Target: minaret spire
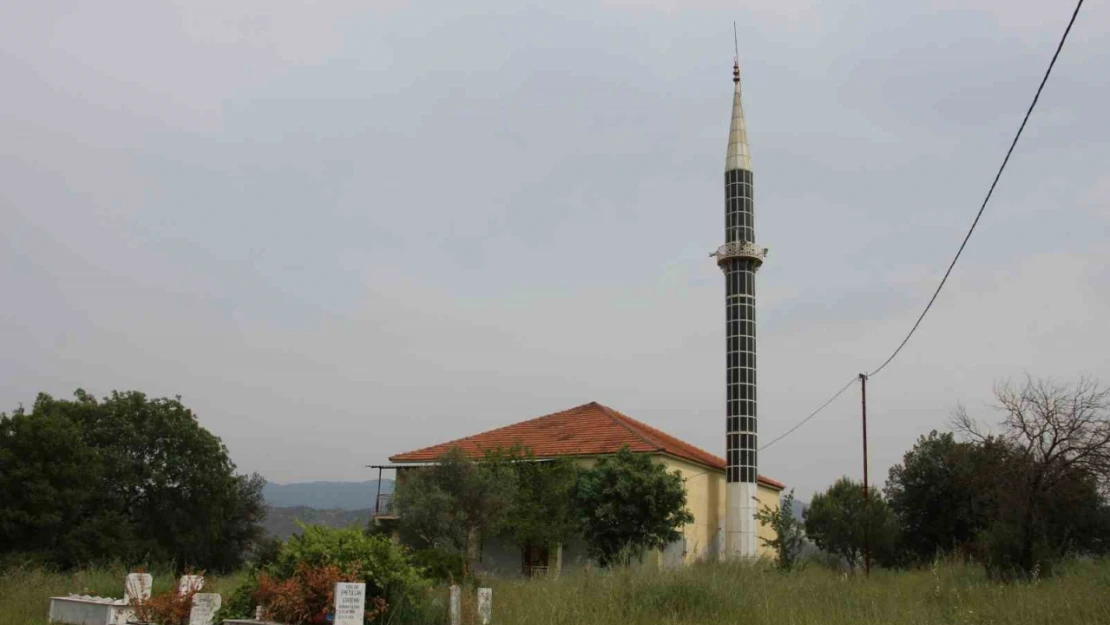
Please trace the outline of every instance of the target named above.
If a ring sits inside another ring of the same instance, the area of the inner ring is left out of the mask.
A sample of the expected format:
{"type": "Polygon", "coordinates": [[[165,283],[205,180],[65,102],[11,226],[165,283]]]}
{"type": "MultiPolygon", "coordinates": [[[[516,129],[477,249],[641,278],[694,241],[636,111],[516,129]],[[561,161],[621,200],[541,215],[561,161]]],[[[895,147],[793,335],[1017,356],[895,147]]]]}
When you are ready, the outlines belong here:
{"type": "Polygon", "coordinates": [[[725,558],[756,557],[758,553],[757,528],[758,489],[756,383],[755,275],[766,255],[766,249],[755,244],[753,177],[745,122],[742,107],[738,57],[733,66],[734,95],[725,170],[725,242],[713,255],[726,278],[726,383],[727,395],[726,418],[726,489],[725,558]]]}
{"type": "Polygon", "coordinates": [[[741,169],[751,171],[750,153],[742,104],[741,91],[740,71],[738,59],[734,62],[733,73],[734,91],[728,148],[725,170],[741,169]]]}

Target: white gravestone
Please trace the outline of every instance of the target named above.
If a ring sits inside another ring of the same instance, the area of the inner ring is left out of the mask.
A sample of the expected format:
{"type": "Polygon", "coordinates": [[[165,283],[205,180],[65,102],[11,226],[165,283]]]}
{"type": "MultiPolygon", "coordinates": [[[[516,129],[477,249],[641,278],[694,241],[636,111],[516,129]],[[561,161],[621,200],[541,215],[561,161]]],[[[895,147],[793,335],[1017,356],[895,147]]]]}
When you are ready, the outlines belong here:
{"type": "Polygon", "coordinates": [[[491,621],[492,611],[492,588],[478,588],[477,595],[478,605],[477,607],[479,619],[482,625],[489,625],[491,621]]]}
{"type": "Polygon", "coordinates": [[[191,592],[196,593],[203,589],[205,581],[203,576],[195,575],[183,575],[179,580],[179,594],[185,595],[191,592]]]}
{"type": "Polygon", "coordinates": [[[449,605],[450,625],[460,625],[461,619],[461,588],[457,585],[452,585],[450,588],[450,600],[449,605]]]}
{"type": "Polygon", "coordinates": [[[197,593],[193,595],[193,605],[190,612],[189,621],[189,625],[213,625],[213,621],[215,614],[220,608],[222,604],[222,598],[220,594],[216,593],[197,593]]]}
{"type": "Polygon", "coordinates": [[[129,573],[125,580],[125,599],[128,603],[137,602],[141,603],[150,599],[152,586],[152,576],[147,573],[129,573]]]}
{"type": "Polygon", "coordinates": [[[341,583],[336,583],[335,594],[335,604],[334,625],[363,625],[365,612],[365,592],[366,588],[364,583],[341,583]]]}

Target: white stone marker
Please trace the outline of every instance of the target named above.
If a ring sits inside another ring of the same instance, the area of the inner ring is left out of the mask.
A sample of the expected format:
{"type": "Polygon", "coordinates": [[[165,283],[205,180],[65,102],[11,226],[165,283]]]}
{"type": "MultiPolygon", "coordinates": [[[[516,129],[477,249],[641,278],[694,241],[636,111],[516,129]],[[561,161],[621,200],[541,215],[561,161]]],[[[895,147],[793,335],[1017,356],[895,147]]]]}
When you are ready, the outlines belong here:
{"type": "Polygon", "coordinates": [[[222,598],[220,594],[216,593],[197,593],[193,595],[193,605],[190,612],[189,621],[189,625],[213,625],[213,618],[222,605],[222,598]]]}
{"type": "Polygon", "coordinates": [[[336,583],[335,594],[335,611],[333,625],[363,625],[365,610],[365,595],[366,587],[364,583],[341,583],[336,583]]]}
{"type": "Polygon", "coordinates": [[[477,607],[479,619],[482,625],[489,625],[492,614],[492,588],[479,588],[477,592],[477,597],[478,603],[477,607]]]}
{"type": "Polygon", "coordinates": [[[450,588],[449,613],[450,619],[450,625],[460,625],[461,621],[461,588],[457,585],[452,585],[450,588]]]}
{"type": "Polygon", "coordinates": [[[203,576],[195,575],[182,575],[179,580],[179,594],[184,595],[190,592],[198,593],[204,586],[205,581],[203,576]]]}
{"type": "Polygon", "coordinates": [[[125,580],[125,599],[128,604],[137,599],[140,602],[144,602],[150,599],[152,586],[152,575],[147,573],[129,573],[125,580]]]}

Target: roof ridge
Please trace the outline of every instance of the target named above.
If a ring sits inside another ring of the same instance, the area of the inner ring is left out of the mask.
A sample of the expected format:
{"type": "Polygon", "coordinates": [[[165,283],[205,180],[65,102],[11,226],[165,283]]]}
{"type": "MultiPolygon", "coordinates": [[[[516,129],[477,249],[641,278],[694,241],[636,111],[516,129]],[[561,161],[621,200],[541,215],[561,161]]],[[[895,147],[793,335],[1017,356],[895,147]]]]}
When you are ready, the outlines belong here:
{"type": "Polygon", "coordinates": [[[639,424],[622,413],[597,402],[591,402],[599,407],[604,414],[634,435],[638,437],[646,443],[655,447],[657,451],[664,451],[666,446],[662,444],[642,431],[638,427],[634,428],[631,422],[639,424]]]}
{"type": "Polygon", "coordinates": [[[436,448],[444,447],[448,449],[459,446],[459,443],[525,424],[553,417],[582,408],[589,405],[590,403],[535,417],[518,422],[498,427],[475,434],[455,439],[442,443],[428,446],[396,454],[389,457],[391,462],[394,457],[404,456],[432,450],[436,448]]]}

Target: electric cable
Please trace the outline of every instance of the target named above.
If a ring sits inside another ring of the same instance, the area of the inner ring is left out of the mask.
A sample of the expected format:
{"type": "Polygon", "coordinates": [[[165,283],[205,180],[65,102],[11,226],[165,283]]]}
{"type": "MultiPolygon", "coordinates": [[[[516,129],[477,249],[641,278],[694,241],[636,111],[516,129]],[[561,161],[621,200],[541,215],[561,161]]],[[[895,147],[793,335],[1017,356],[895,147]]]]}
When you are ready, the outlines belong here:
{"type": "Polygon", "coordinates": [[[855,382],[859,379],[858,376],[854,376],[838,391],[833,396],[802,420],[796,424],[784,433],[762,446],[758,448],[758,451],[762,451],[767,448],[786,437],[804,425],[819,414],[823,410],[847,390],[855,382]]]}
{"type": "Polygon", "coordinates": [[[883,370],[898,354],[909,341],[936,300],[965,248],[983,213],[1036,105],[1080,10],[1084,0],[1079,0],[1068,24],[1020,126],[984,199],[969,229],[941,281],[924,309],[911,328],[909,332],[890,356],[876,369],[866,376],[871,377],[883,370]]]}
{"type": "MultiPolygon", "coordinates": [[[[911,338],[934,303],[945,285],[981,218],[1028,122],[1075,22],[1084,0],[1079,0],[1032,100],[979,209],[969,229],[936,289],[925,307],[905,337],[889,357],[877,368],[864,376],[869,378],[877,374],[890,364],[911,338]]],[[[760,448],[761,451],[783,439],[804,425],[815,417],[861,377],[855,376],[827,401],[804,419],[779,436],[760,448]]]]}

